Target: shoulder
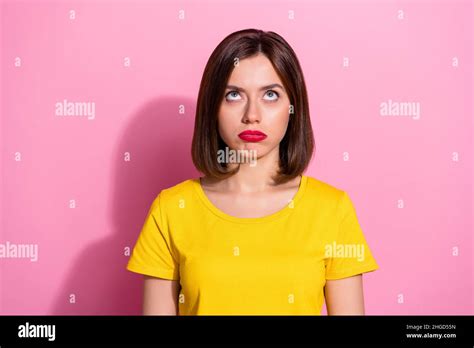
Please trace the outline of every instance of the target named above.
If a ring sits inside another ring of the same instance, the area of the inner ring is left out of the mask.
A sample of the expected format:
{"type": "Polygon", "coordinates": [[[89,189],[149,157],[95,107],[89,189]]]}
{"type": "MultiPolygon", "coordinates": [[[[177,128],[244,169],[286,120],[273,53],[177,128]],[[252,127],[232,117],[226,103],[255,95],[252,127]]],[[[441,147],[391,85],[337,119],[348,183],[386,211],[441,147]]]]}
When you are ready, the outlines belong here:
{"type": "Polygon", "coordinates": [[[350,214],[355,214],[355,206],[352,199],[346,190],[340,187],[337,187],[328,183],[313,177],[308,176],[307,185],[308,194],[306,195],[306,199],[311,201],[323,210],[328,209],[335,211],[338,218],[342,218],[350,214]]]}
{"type": "Polygon", "coordinates": [[[306,190],[312,195],[317,195],[319,198],[327,200],[339,200],[343,196],[345,192],[343,189],[311,176],[307,176],[306,190]]]}
{"type": "Polygon", "coordinates": [[[193,186],[198,182],[199,178],[194,178],[192,179],[188,179],[162,189],[154,198],[149,209],[149,215],[152,215],[156,218],[160,219],[161,223],[165,226],[169,217],[178,216],[182,216],[182,208],[190,206],[190,204],[193,198],[192,191],[195,190],[193,186]]]}
{"type": "Polygon", "coordinates": [[[307,176],[306,191],[305,196],[305,200],[310,203],[314,207],[323,210],[335,210],[344,209],[344,207],[350,200],[346,192],[343,188],[335,186],[324,181],[311,176],[307,176]]]}
{"type": "Polygon", "coordinates": [[[164,189],[160,192],[160,195],[168,197],[171,197],[189,193],[193,188],[194,183],[198,181],[200,179],[198,178],[192,178],[177,183],[164,189]]]}
{"type": "Polygon", "coordinates": [[[155,199],[154,205],[158,205],[162,207],[167,206],[173,206],[181,202],[192,198],[192,193],[194,189],[194,185],[198,183],[199,178],[193,178],[181,181],[171,186],[169,186],[161,190],[155,199]]]}

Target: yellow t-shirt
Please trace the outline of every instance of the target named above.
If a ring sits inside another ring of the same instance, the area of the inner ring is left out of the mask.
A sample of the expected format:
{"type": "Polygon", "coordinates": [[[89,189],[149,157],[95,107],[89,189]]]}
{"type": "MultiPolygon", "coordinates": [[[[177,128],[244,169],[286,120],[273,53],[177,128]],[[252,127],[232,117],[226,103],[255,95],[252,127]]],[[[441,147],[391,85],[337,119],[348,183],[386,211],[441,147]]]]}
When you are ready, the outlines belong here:
{"type": "Polygon", "coordinates": [[[376,270],[378,266],[367,244],[357,219],[354,207],[347,193],[317,179],[303,174],[299,189],[291,202],[282,209],[273,214],[258,218],[238,218],[225,213],[212,204],[201,187],[199,178],[190,179],[161,191],[152,204],[127,266],[128,271],[166,279],[179,280],[181,287],[179,298],[179,315],[320,315],[324,299],[324,287],[327,279],[338,279],[376,270]]]}

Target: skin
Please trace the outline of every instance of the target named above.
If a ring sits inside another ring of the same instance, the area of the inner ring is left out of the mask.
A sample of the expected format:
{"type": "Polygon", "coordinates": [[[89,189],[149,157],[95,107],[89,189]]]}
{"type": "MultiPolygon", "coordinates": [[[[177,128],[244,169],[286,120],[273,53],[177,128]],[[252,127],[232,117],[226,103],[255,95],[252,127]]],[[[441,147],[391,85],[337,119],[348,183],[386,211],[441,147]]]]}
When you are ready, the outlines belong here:
{"type": "MultiPolygon", "coordinates": [[[[257,166],[252,166],[248,163],[241,163],[238,173],[224,180],[216,181],[205,177],[201,178],[201,185],[209,200],[220,210],[227,214],[241,218],[260,217],[272,214],[284,208],[295,195],[299,187],[301,176],[279,186],[274,185],[272,178],[278,168],[279,144],[285,134],[290,117],[295,117],[289,114],[290,100],[279,77],[268,58],[261,54],[240,60],[239,65],[235,67],[230,77],[224,98],[221,103],[218,115],[219,134],[227,145],[233,150],[255,150],[257,154],[257,166]],[[239,133],[247,129],[260,130],[268,136],[263,141],[254,143],[246,142],[238,137],[239,133]],[[278,83],[282,87],[260,88],[278,83]]],[[[338,280],[328,280],[324,289],[328,315],[364,315],[364,308],[362,274],[338,280]]],[[[177,299],[180,289],[179,281],[168,280],[145,276],[144,286],[143,315],[178,315],[177,299]]],[[[231,168],[239,164],[230,163],[231,168]]]]}

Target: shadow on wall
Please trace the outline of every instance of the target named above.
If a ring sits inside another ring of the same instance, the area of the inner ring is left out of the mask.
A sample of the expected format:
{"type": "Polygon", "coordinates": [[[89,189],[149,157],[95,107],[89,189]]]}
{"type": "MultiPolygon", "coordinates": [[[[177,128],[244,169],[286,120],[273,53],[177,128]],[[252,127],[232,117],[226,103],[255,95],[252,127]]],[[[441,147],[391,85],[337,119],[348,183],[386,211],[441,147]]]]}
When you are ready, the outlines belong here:
{"type": "Polygon", "coordinates": [[[163,97],[150,101],[130,118],[130,122],[126,125],[112,156],[116,164],[112,171],[112,189],[110,199],[110,214],[108,218],[111,229],[109,236],[86,247],[75,260],[65,281],[61,286],[50,311],[52,315],[141,315],[143,276],[129,271],[125,269],[129,256],[124,255],[125,247],[129,247],[131,252],[140,232],[151,203],[161,190],[193,177],[198,177],[199,173],[192,164],[191,155],[191,144],[194,124],[195,108],[195,101],[189,99],[174,97],[163,97]],[[130,152],[131,162],[123,161],[125,152],[130,152]],[[185,114],[179,114],[179,105],[185,105],[185,114]],[[71,294],[75,294],[75,304],[70,303],[71,294]]]}

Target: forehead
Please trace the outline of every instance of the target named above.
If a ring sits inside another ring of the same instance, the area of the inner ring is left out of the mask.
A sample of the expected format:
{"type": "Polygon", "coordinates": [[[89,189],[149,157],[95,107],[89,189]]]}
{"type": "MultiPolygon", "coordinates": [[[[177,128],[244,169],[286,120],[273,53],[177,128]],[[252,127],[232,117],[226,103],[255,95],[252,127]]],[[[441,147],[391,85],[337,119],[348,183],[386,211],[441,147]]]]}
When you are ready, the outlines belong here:
{"type": "Polygon", "coordinates": [[[282,84],[282,82],[273,66],[268,58],[262,54],[261,54],[240,60],[238,65],[234,67],[234,68],[229,79],[229,84],[237,85],[243,88],[257,88],[261,86],[276,83],[282,84]]]}

